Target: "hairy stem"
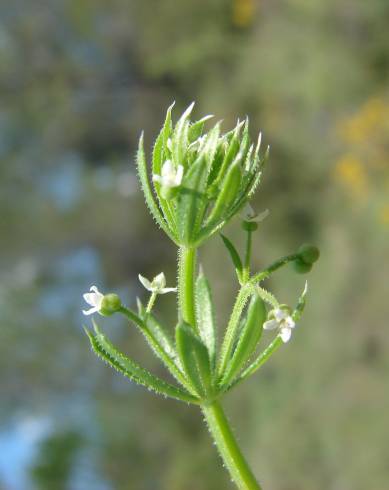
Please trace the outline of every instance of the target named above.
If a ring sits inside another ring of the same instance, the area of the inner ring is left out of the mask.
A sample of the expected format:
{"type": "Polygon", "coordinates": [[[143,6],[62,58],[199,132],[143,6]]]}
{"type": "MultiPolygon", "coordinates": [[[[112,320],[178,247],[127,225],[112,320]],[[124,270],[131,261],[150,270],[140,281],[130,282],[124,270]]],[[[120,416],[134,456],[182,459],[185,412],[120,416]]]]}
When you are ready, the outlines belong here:
{"type": "Polygon", "coordinates": [[[280,259],[276,261],[262,271],[258,273],[251,278],[249,282],[255,284],[267,278],[274,272],[280,268],[293,261],[301,256],[298,254],[291,254],[280,259]]]}
{"type": "Polygon", "coordinates": [[[229,472],[232,479],[240,490],[261,490],[260,486],[256,480],[252,472],[239,447],[230,427],[229,423],[219,402],[215,401],[210,405],[206,406],[202,405],[202,410],[210,431],[225,465],[229,472]]]}
{"type": "Polygon", "coordinates": [[[251,253],[252,247],[252,231],[248,229],[247,233],[246,242],[246,248],[244,265],[243,272],[243,283],[247,282],[250,276],[251,253]]]}
{"type": "Polygon", "coordinates": [[[179,252],[178,281],[178,294],[179,308],[182,319],[189,324],[196,330],[197,328],[195,314],[195,273],[197,252],[195,248],[180,247],[179,252]]]}

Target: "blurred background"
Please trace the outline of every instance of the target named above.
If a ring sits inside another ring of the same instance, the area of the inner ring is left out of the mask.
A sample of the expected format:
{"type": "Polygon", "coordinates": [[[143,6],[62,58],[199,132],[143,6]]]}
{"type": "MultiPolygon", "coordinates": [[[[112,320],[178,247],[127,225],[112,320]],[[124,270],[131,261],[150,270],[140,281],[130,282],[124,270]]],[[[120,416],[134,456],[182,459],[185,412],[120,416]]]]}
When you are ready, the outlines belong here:
{"type": "MultiPolygon", "coordinates": [[[[154,224],[147,211],[137,181],[133,157],[141,129],[145,130],[148,151],[171,102],[176,99],[175,116],[195,99],[195,118],[214,113],[227,130],[248,113],[253,137],[262,129],[264,143],[271,145],[271,159],[253,203],[258,212],[269,207],[270,214],[256,235],[254,263],[256,270],[308,241],[320,245],[322,257],[309,276],[310,292],[306,312],[294,337],[260,372],[226,398],[225,405],[243,449],[266,490],[385,490],[389,481],[388,361],[389,113],[389,4],[387,0],[135,0],[4,0],[0,5],[0,490],[215,490],[232,488],[201,419],[199,411],[177,402],[162,400],[126,381],[92,355],[83,329],[82,294],[94,283],[103,291],[117,291],[129,306],[145,294],[137,280],[138,272],[150,278],[163,270],[171,287],[175,279],[175,248],[154,224]]],[[[221,330],[238,287],[227,254],[216,235],[201,251],[201,260],[213,284],[221,330]]],[[[162,376],[161,368],[133,327],[113,318],[100,322],[122,349],[162,376]]],[[[294,303],[306,279],[287,268],[275,274],[267,284],[281,302],[294,303]]],[[[167,322],[173,319],[175,300],[173,294],[160,298],[156,309],[167,322]]],[[[233,221],[224,232],[239,245],[243,245],[239,223],[233,221]]]]}

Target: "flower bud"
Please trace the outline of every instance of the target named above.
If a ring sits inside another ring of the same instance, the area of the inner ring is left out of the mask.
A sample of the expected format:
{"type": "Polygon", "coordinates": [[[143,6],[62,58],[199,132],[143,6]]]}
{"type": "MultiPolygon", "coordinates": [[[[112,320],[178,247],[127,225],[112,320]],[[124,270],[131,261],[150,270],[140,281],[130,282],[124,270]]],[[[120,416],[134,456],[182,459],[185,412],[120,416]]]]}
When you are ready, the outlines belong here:
{"type": "Polygon", "coordinates": [[[122,304],[120,298],[117,294],[111,293],[110,294],[106,294],[102,300],[100,311],[100,314],[104,316],[109,316],[120,310],[122,306],[122,304]]]}
{"type": "Polygon", "coordinates": [[[299,249],[298,252],[300,256],[301,260],[307,264],[312,264],[317,261],[320,255],[320,251],[319,251],[318,247],[315,246],[310,244],[302,244],[299,249]]]}
{"type": "Polygon", "coordinates": [[[299,273],[304,274],[310,272],[310,271],[312,268],[312,263],[308,263],[301,259],[302,258],[298,258],[293,261],[293,266],[296,272],[299,273]]]}

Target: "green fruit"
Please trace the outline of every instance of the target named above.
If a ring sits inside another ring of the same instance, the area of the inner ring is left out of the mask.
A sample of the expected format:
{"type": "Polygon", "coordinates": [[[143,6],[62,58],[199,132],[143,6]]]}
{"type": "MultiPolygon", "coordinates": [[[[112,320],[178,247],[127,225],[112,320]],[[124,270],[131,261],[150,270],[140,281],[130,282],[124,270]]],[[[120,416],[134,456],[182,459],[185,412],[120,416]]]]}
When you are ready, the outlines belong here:
{"type": "Polygon", "coordinates": [[[293,266],[296,272],[299,273],[304,274],[309,272],[312,268],[312,264],[304,261],[300,258],[298,258],[294,261],[293,262],[293,266]]]}
{"type": "Polygon", "coordinates": [[[121,301],[118,295],[113,293],[112,293],[105,295],[102,301],[101,306],[100,313],[104,316],[109,316],[113,314],[118,311],[121,307],[122,306],[121,301]]]}
{"type": "Polygon", "coordinates": [[[310,244],[302,244],[299,249],[298,252],[302,261],[308,264],[312,264],[317,261],[320,255],[320,251],[319,251],[318,247],[315,246],[310,244]]]}

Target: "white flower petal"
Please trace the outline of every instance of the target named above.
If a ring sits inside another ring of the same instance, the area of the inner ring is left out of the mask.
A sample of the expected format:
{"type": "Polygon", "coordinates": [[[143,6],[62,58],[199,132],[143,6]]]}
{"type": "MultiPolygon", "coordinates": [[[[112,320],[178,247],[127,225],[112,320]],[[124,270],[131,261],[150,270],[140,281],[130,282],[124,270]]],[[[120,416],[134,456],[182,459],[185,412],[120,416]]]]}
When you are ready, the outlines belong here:
{"type": "Polygon", "coordinates": [[[248,203],[247,202],[244,208],[241,213],[241,218],[245,221],[251,221],[255,216],[255,212],[251,205],[248,203]]]}
{"type": "Polygon", "coordinates": [[[267,209],[266,209],[254,218],[251,220],[257,222],[262,222],[270,213],[271,212],[267,209]]]}
{"type": "Polygon", "coordinates": [[[156,174],[153,174],[152,180],[155,182],[160,183],[161,185],[162,181],[162,177],[156,174]]]}
{"type": "Polygon", "coordinates": [[[285,327],[292,329],[295,327],[295,323],[291,316],[289,316],[284,320],[283,324],[284,322],[285,327]]]}
{"type": "Polygon", "coordinates": [[[92,308],[88,310],[82,310],[83,314],[86,315],[90,315],[94,313],[99,311],[99,308],[95,307],[92,308]]]}
{"type": "Polygon", "coordinates": [[[96,311],[100,311],[102,300],[103,302],[104,295],[101,293],[99,291],[95,285],[93,285],[89,290],[93,292],[90,292],[83,294],[84,301],[94,308],[87,310],[88,311],[83,313],[85,314],[91,314],[96,311]]]}
{"type": "Polygon", "coordinates": [[[162,178],[170,178],[173,173],[175,173],[174,165],[173,164],[171,160],[166,160],[163,165],[161,171],[162,178]]]}
{"type": "Polygon", "coordinates": [[[278,308],[274,310],[274,316],[277,321],[280,322],[288,317],[288,313],[283,310],[283,309],[278,308]]]}
{"type": "Polygon", "coordinates": [[[182,185],[181,184],[183,178],[184,168],[182,165],[178,165],[178,166],[176,174],[175,179],[176,186],[182,185]]]}
{"type": "Polygon", "coordinates": [[[283,342],[286,343],[288,342],[291,336],[291,329],[286,327],[280,329],[280,334],[279,334],[283,342]]]}
{"type": "Polygon", "coordinates": [[[279,325],[277,321],[273,319],[274,320],[269,320],[265,322],[264,321],[263,328],[266,330],[272,330],[278,328],[279,325]]]}
{"type": "Polygon", "coordinates": [[[159,294],[165,294],[171,292],[176,292],[177,290],[177,288],[164,288],[159,290],[159,294]]]}
{"type": "Polygon", "coordinates": [[[151,282],[146,278],[143,276],[139,274],[138,277],[138,278],[141,283],[147,290],[151,291],[153,290],[151,282]]]}
{"type": "Polygon", "coordinates": [[[89,305],[96,306],[96,302],[95,300],[96,298],[96,294],[94,293],[85,293],[83,296],[84,299],[89,305]]]}
{"type": "Polygon", "coordinates": [[[161,272],[161,273],[154,277],[152,281],[152,285],[153,289],[160,290],[164,288],[166,284],[166,280],[165,276],[163,272],[161,272]]]}

